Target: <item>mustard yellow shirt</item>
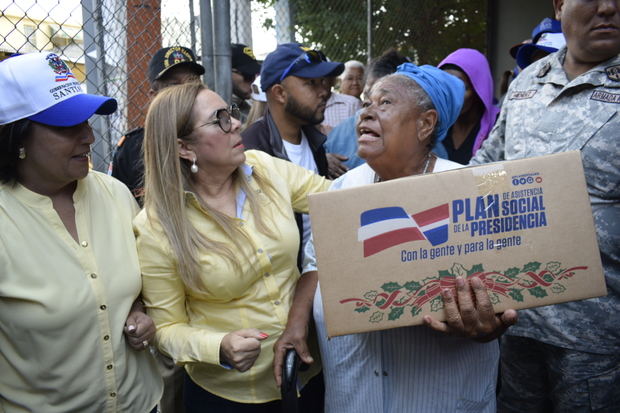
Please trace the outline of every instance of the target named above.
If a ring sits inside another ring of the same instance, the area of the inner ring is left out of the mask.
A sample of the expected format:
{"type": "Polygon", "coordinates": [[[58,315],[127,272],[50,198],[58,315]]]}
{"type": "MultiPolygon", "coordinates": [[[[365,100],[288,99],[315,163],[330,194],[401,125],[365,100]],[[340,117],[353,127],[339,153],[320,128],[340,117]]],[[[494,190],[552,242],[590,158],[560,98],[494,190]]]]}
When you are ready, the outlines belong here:
{"type": "Polygon", "coordinates": [[[79,182],[73,195],[79,243],[73,239],[62,223],[49,198],[35,193],[20,185],[13,187],[0,184],[0,412],[12,413],[25,412],[63,413],[68,412],[127,412],[146,413],[156,405],[162,392],[161,378],[148,351],[134,351],[127,344],[122,331],[131,306],[140,292],[141,282],[135,240],[132,230],[132,221],[138,206],[125,186],[111,177],[92,171],[79,182]]]}
{"type": "MultiPolygon", "coordinates": [[[[186,193],[188,218],[193,225],[210,238],[225,243],[238,254],[241,271],[237,271],[225,258],[204,249],[199,256],[202,267],[201,279],[207,291],[201,292],[187,289],[176,271],[176,262],[164,233],[159,225],[148,218],[144,209],[134,221],[143,280],[143,296],[149,312],[157,326],[157,337],[160,348],[177,362],[186,364],[186,370],[196,383],[212,393],[230,400],[245,403],[261,403],[281,398],[272,373],[273,345],[284,329],[299,273],[295,264],[300,240],[293,212],[308,212],[307,194],[327,190],[330,182],[290,162],[271,157],[261,151],[246,151],[246,164],[266,176],[281,196],[277,199],[269,199],[248,175],[251,188],[259,193],[259,202],[274,214],[276,239],[271,239],[258,231],[248,203],[244,203],[236,221],[249,237],[241,252],[200,206],[192,193],[186,193]],[[261,353],[252,368],[244,373],[226,369],[219,364],[220,342],[227,333],[244,328],[255,328],[270,335],[261,345],[261,353]]],[[[315,362],[311,370],[306,373],[306,379],[318,373],[319,363],[315,362]]]]}

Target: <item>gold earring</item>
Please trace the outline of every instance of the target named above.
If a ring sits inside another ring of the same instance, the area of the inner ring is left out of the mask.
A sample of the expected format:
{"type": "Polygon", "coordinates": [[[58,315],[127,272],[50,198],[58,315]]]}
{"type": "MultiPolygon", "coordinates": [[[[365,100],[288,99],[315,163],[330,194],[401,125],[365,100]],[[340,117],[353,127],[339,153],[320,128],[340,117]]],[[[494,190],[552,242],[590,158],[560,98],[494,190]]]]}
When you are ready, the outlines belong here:
{"type": "Polygon", "coordinates": [[[18,156],[20,160],[22,160],[26,158],[26,152],[24,147],[20,147],[18,156]]]}

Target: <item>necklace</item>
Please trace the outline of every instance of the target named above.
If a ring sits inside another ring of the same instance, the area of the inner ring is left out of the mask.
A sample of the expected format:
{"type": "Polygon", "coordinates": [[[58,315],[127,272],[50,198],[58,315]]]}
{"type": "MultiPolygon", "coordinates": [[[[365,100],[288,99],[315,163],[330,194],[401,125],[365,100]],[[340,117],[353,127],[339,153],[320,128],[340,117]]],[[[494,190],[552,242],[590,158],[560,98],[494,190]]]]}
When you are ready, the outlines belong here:
{"type": "Polygon", "coordinates": [[[432,158],[432,152],[429,152],[426,158],[426,159],[423,171],[422,170],[422,174],[426,174],[428,170],[429,164],[430,166],[430,161],[432,158]]]}
{"type": "MultiPolygon", "coordinates": [[[[426,174],[430,165],[430,162],[434,155],[430,151],[427,156],[425,161],[423,170],[421,174],[426,174]]],[[[374,183],[381,182],[382,178],[375,172],[375,174],[374,183]]]]}

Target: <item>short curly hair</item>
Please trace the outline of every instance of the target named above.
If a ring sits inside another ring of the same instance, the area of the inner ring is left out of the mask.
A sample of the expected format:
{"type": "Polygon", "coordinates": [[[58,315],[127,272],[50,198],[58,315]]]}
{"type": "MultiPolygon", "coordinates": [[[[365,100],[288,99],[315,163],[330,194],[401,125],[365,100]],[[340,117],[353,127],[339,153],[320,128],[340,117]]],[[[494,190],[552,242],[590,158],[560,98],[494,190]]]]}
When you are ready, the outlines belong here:
{"type": "Polygon", "coordinates": [[[391,48],[387,50],[380,56],[372,60],[368,66],[366,76],[377,78],[377,79],[396,72],[398,66],[404,63],[410,62],[409,58],[401,54],[395,48],[391,48]]]}

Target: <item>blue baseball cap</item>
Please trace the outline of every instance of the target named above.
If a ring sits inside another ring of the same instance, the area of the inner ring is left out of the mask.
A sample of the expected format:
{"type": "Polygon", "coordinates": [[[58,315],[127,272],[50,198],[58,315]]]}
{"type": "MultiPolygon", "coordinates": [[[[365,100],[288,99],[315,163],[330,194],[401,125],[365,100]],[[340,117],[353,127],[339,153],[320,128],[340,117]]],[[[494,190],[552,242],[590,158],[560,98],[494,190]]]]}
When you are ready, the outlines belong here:
{"type": "Polygon", "coordinates": [[[531,35],[532,43],[536,43],[541,35],[544,33],[562,33],[561,22],[549,17],[545,18],[532,30],[531,35]]]}
{"type": "Polygon", "coordinates": [[[556,33],[546,32],[539,35],[535,43],[525,44],[519,48],[516,56],[516,60],[519,67],[523,69],[533,63],[533,56],[536,51],[541,51],[545,53],[545,55],[555,52],[566,45],[566,42],[563,33],[556,33]]]}
{"type": "Polygon", "coordinates": [[[543,19],[540,23],[533,28],[530,41],[526,41],[514,46],[510,49],[510,53],[516,60],[518,65],[522,70],[533,62],[532,57],[536,51],[541,51],[547,54],[555,52],[565,45],[565,40],[562,32],[561,23],[557,20],[548,17],[543,19]]]}
{"type": "Polygon", "coordinates": [[[277,48],[266,57],[262,65],[260,76],[261,88],[265,92],[272,86],[279,83],[287,77],[292,75],[303,78],[314,78],[338,76],[344,71],[344,64],[340,62],[329,62],[322,53],[305,47],[298,43],[285,43],[277,46],[277,48]]]}

